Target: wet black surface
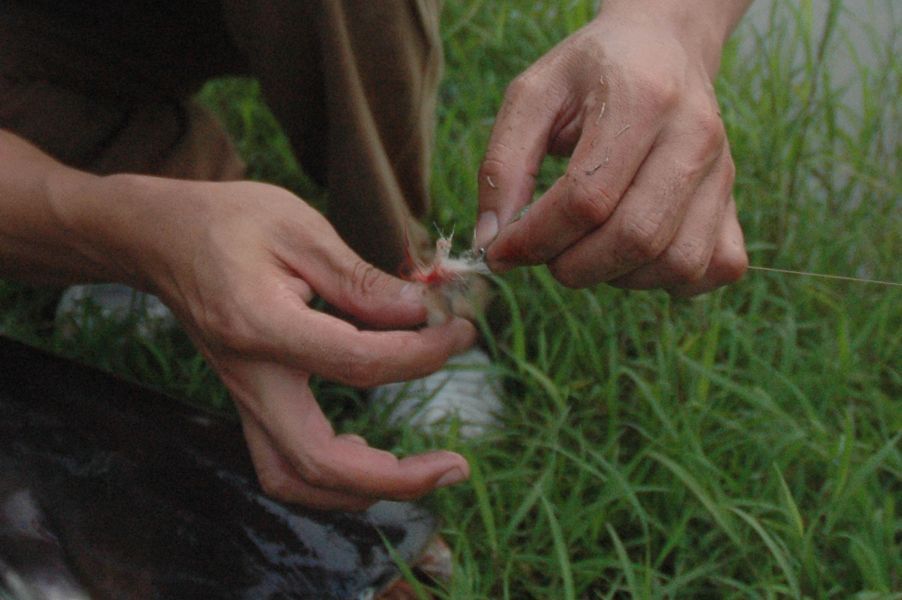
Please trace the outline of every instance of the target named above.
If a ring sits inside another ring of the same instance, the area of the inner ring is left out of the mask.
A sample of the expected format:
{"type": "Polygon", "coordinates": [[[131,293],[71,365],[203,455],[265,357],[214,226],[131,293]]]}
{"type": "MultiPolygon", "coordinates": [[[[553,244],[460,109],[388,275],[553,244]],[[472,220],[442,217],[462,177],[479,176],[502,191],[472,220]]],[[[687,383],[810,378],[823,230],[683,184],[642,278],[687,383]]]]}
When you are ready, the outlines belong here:
{"type": "Polygon", "coordinates": [[[355,598],[395,577],[397,571],[385,548],[380,533],[409,561],[423,549],[435,528],[435,520],[424,510],[408,504],[379,503],[366,513],[324,513],[288,507],[266,498],[258,488],[238,425],[220,420],[147,389],[43,353],[0,337],[0,596],[24,597],[27,589],[37,598],[78,597],[78,587],[90,598],[355,598]]]}

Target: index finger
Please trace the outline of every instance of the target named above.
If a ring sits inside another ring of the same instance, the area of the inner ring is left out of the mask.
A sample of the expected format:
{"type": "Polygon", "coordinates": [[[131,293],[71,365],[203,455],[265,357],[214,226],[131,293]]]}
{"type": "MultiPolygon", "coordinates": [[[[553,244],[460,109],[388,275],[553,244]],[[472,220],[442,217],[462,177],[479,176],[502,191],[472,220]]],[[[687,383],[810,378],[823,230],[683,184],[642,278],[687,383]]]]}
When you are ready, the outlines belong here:
{"type": "Polygon", "coordinates": [[[612,214],[654,145],[659,128],[658,118],[641,120],[634,110],[612,102],[613,106],[601,104],[588,114],[580,137],[566,171],[544,195],[532,205],[522,218],[502,229],[495,241],[488,249],[487,260],[494,271],[503,271],[514,266],[546,263],[607,221],[612,214]]]}
{"type": "Polygon", "coordinates": [[[282,306],[277,314],[270,314],[259,325],[269,343],[270,358],[289,362],[295,367],[331,380],[362,388],[371,387],[379,384],[418,378],[429,374],[441,367],[451,356],[473,345],[476,334],[474,326],[464,319],[456,318],[442,325],[424,328],[419,330],[364,331],[339,318],[311,309],[299,299],[294,303],[282,306]]]}
{"type": "Polygon", "coordinates": [[[544,85],[534,74],[527,72],[517,77],[507,88],[504,101],[496,119],[478,176],[479,214],[474,242],[477,247],[487,247],[499,229],[509,223],[530,200],[535,186],[535,179],[552,137],[552,131],[563,101],[555,91],[555,86],[544,85]]]}

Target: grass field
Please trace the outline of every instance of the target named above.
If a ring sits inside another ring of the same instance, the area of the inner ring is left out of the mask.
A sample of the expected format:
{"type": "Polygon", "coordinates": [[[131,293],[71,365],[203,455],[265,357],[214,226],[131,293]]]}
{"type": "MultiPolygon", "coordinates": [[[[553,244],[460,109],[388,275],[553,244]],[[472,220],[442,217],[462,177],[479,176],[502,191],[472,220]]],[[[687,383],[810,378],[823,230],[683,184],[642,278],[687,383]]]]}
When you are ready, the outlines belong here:
{"type": "MultiPolygon", "coordinates": [[[[698,299],[676,302],[663,293],[624,292],[606,287],[572,292],[558,286],[544,268],[516,271],[497,280],[497,311],[507,324],[495,334],[484,328],[506,385],[505,428],[480,443],[432,438],[386,426],[356,391],[320,383],[320,396],[339,429],[364,433],[372,443],[401,452],[447,445],[467,455],[474,470],[470,483],[435,493],[428,501],[441,516],[458,565],[455,579],[439,598],[902,598],[902,288],[752,272],[736,285],[698,299]]],[[[783,3],[752,56],[740,56],[734,44],[728,48],[718,90],[738,172],[735,192],[753,265],[902,281],[902,178],[900,174],[902,60],[896,39],[873,39],[879,61],[860,65],[862,116],[850,116],[837,100],[840,88],[822,58],[844,49],[843,28],[853,18],[834,0],[825,32],[813,28],[804,2],[783,3]]],[[[447,2],[443,16],[447,69],[442,91],[434,176],[435,222],[444,229],[471,230],[475,218],[476,172],[506,82],[592,15],[592,2],[447,2]]],[[[183,338],[176,336],[150,345],[104,323],[67,341],[52,333],[53,292],[0,282],[0,328],[17,337],[93,362],[205,404],[229,410],[225,392],[183,338]]],[[[286,143],[247,81],[220,81],[206,88],[203,97],[223,115],[257,177],[281,183],[308,197],[320,199],[290,159],[286,143]]],[[[562,163],[547,162],[540,187],[552,182],[562,163]]]]}

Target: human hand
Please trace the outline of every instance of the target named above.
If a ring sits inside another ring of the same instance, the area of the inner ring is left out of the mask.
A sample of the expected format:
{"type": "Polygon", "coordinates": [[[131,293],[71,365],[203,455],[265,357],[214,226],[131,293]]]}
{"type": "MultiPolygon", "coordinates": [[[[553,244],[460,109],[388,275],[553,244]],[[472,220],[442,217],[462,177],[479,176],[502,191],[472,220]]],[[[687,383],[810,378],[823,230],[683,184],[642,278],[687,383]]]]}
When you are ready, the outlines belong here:
{"type": "Polygon", "coordinates": [[[653,7],[632,0],[605,2],[600,16],[549,52],[510,84],[497,119],[479,175],[479,216],[475,245],[487,247],[488,265],[499,273],[515,266],[547,263],[554,276],[566,286],[581,287],[603,282],[622,287],[640,289],[661,287],[677,295],[695,295],[740,278],[748,264],[732,194],[734,167],[712,84],[719,62],[722,43],[749,1],[729,0],[694,13],[687,3],[655,3],[653,7]],[[536,175],[546,153],[572,155],[565,174],[517,220],[533,196],[536,175]],[[717,11],[732,10],[733,18],[717,11]]]}
{"type": "Polygon", "coordinates": [[[364,509],[378,499],[411,499],[466,478],[469,472],[465,458],[452,452],[438,451],[399,459],[388,452],[369,447],[361,437],[335,434],[308,387],[311,374],[360,387],[423,376],[439,368],[450,355],[471,346],[476,332],[469,322],[457,319],[441,326],[412,330],[393,330],[422,324],[426,316],[421,289],[386,274],[365,263],[341,241],[329,223],[318,212],[284,189],[255,182],[207,183],[121,176],[116,197],[142,199],[105,218],[112,222],[92,228],[110,233],[103,246],[117,251],[144,288],[158,294],[169,305],[230,390],[237,405],[258,478],[266,492],[280,499],[326,509],[364,509]],[[384,331],[361,331],[349,323],[307,306],[316,294],[351,316],[384,331]]]}

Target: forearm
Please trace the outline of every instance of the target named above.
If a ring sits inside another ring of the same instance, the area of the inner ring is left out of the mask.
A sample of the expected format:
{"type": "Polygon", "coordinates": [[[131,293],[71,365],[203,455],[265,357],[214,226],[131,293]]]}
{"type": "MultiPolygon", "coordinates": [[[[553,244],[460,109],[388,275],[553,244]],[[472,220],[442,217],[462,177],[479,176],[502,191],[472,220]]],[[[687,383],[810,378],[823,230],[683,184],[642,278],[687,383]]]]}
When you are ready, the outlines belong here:
{"type": "MultiPolygon", "coordinates": [[[[6,131],[0,131],[0,276],[38,284],[62,285],[82,281],[125,281],[133,284],[137,282],[136,274],[117,257],[113,248],[106,247],[94,232],[85,231],[73,216],[91,211],[102,211],[110,198],[98,198],[97,195],[112,196],[108,179],[70,168],[58,162],[26,141],[6,131]]],[[[110,206],[111,214],[96,214],[94,221],[99,224],[110,219],[114,207],[110,206]]]]}

